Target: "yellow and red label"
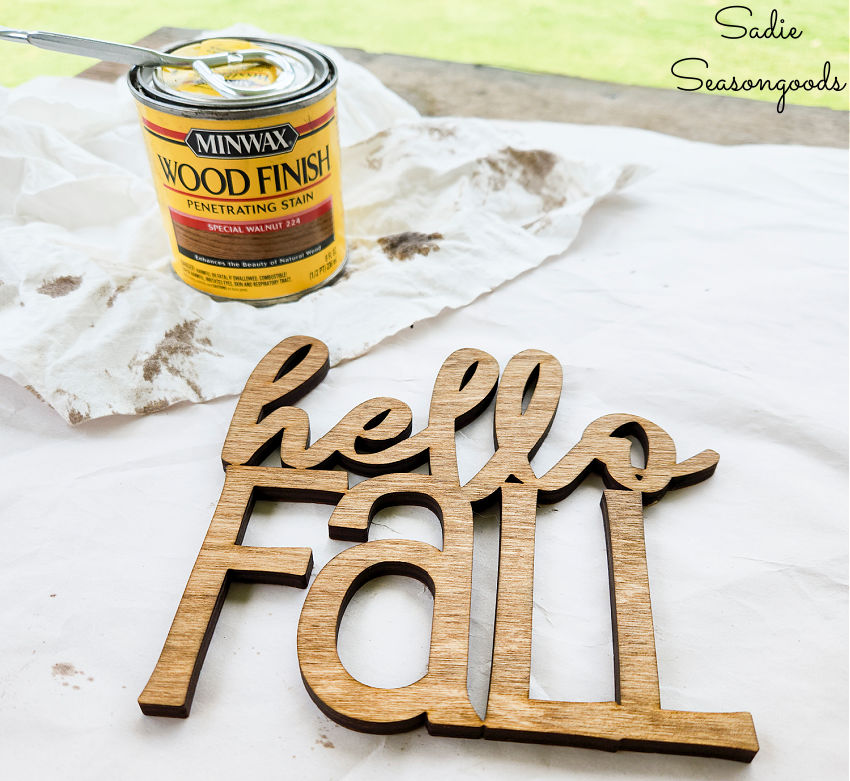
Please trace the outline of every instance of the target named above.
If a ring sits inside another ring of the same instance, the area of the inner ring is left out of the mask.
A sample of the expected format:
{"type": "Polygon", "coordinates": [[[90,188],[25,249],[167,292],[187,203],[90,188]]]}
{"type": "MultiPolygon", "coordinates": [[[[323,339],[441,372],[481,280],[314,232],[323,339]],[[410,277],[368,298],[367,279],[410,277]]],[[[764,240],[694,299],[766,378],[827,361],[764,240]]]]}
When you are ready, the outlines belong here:
{"type": "Polygon", "coordinates": [[[242,120],[202,119],[167,113],[138,103],[160,207],[174,253],[173,268],[180,278],[194,288],[218,297],[247,300],[274,299],[298,295],[328,280],[340,269],[346,254],[342,208],[338,134],[335,112],[335,91],[309,106],[277,115],[242,120]]]}

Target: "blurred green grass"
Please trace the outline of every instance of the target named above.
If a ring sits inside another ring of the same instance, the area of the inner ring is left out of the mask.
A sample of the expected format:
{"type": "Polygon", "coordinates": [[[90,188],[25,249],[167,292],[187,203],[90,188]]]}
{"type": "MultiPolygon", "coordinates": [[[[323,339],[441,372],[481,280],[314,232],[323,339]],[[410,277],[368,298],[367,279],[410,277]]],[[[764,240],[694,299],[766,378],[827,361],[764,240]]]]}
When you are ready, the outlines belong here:
{"type": "MultiPolygon", "coordinates": [[[[845,0],[796,0],[750,3],[752,21],[743,9],[728,13],[735,22],[766,28],[771,10],[778,7],[780,17],[805,32],[798,40],[725,40],[713,14],[727,4],[718,0],[610,0],[598,3],[575,0],[517,0],[508,4],[482,0],[410,0],[392,5],[383,2],[254,0],[250,3],[216,0],[178,3],[156,0],[131,5],[100,0],[23,0],[4,9],[0,22],[7,27],[58,31],[132,43],[162,25],[212,29],[244,21],[274,32],[341,46],[582,77],[590,79],[673,89],[692,83],[677,80],[669,70],[679,58],[701,57],[709,63],[708,70],[700,65],[683,66],[682,73],[707,78],[819,79],[826,59],[843,84],[848,81],[848,7],[845,0]]],[[[0,68],[0,84],[13,86],[37,75],[74,75],[92,61],[0,41],[4,56],[0,68]]],[[[840,92],[794,92],[787,102],[848,110],[849,87],[840,92]]],[[[776,92],[721,93],[776,102],[776,92]]]]}

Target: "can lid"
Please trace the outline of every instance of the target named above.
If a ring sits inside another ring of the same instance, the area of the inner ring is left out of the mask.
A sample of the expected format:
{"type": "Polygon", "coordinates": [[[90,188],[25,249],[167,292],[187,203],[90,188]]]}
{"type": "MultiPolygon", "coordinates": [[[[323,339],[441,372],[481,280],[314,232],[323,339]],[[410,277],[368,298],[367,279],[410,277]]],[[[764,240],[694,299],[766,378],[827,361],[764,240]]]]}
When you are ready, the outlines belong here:
{"type": "Polygon", "coordinates": [[[309,94],[327,81],[330,71],[327,59],[305,47],[257,39],[211,38],[180,45],[169,52],[188,58],[224,52],[250,51],[254,56],[249,60],[210,68],[201,63],[192,68],[161,66],[145,66],[140,68],[137,76],[140,86],[148,92],[180,105],[199,107],[242,107],[259,106],[284,99],[295,100],[300,96],[309,94]]]}

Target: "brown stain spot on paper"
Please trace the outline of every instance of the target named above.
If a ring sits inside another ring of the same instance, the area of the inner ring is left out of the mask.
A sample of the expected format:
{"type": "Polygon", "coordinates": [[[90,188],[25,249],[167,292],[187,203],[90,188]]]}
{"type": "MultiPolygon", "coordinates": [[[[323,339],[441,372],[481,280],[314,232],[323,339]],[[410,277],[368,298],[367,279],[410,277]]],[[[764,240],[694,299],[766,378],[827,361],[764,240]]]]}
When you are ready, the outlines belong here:
{"type": "Polygon", "coordinates": [[[143,368],[143,378],[149,382],[162,372],[163,366],[168,367],[169,362],[178,355],[191,356],[197,352],[192,342],[198,321],[194,320],[181,323],[168,330],[158,344],[153,354],[144,361],[143,368]]]}
{"type": "Polygon", "coordinates": [[[317,744],[322,746],[326,748],[335,748],[333,743],[323,732],[316,741],[317,744]]]}
{"type": "Polygon", "coordinates": [[[24,388],[32,394],[39,400],[46,403],[42,395],[31,385],[26,385],[24,388]]]}
{"type": "Polygon", "coordinates": [[[72,404],[82,401],[83,405],[87,403],[80,399],[74,394],[69,392],[62,388],[57,388],[54,395],[66,397],[70,402],[67,412],[67,419],[71,425],[76,425],[89,420],[91,417],[90,411],[82,412],[72,404]]]}
{"type": "Polygon", "coordinates": [[[63,662],[61,663],[55,663],[52,667],[52,673],[54,677],[69,677],[77,675],[84,675],[84,672],[76,669],[74,665],[70,663],[63,662]]]}
{"type": "Polygon", "coordinates": [[[417,254],[427,256],[432,250],[437,252],[440,248],[436,241],[445,238],[442,234],[437,232],[428,234],[408,231],[379,238],[377,242],[388,257],[398,260],[406,260],[417,254]]]}
{"type": "Polygon", "coordinates": [[[163,410],[169,406],[169,402],[164,399],[159,399],[157,400],[153,400],[141,405],[135,407],[135,413],[140,415],[151,414],[163,410]]]}
{"type": "Polygon", "coordinates": [[[78,289],[82,282],[82,277],[78,276],[61,276],[50,280],[45,280],[37,290],[38,293],[44,295],[54,298],[62,297],[78,289]]]}
{"type": "Polygon", "coordinates": [[[557,155],[547,150],[520,150],[509,146],[499,151],[513,164],[522,170],[523,185],[534,192],[552,171],[557,161],[557,155]]]}
{"type": "MultiPolygon", "coordinates": [[[[68,679],[78,676],[86,676],[84,671],[76,669],[73,664],[65,662],[60,663],[55,663],[52,667],[52,675],[56,677],[68,679]]],[[[71,681],[65,679],[61,684],[64,687],[71,685],[71,681]]],[[[80,686],[74,683],[71,687],[75,690],[79,690],[80,686]]],[[[94,680],[93,676],[88,676],[86,681],[93,682],[94,680]]]]}
{"type": "Polygon", "coordinates": [[[125,282],[117,286],[112,292],[106,301],[106,307],[110,308],[113,306],[116,299],[119,295],[127,290],[137,277],[132,277],[125,282]]]}
{"type": "Polygon", "coordinates": [[[558,156],[547,150],[538,149],[532,150],[523,150],[512,147],[505,147],[492,156],[483,159],[489,170],[488,184],[495,192],[504,189],[511,180],[515,181],[528,192],[542,198],[544,211],[550,211],[565,204],[566,198],[564,193],[547,186],[548,180],[558,161],[558,156]]]}
{"type": "Polygon", "coordinates": [[[202,351],[197,344],[207,345],[211,344],[207,338],[195,340],[195,334],[199,320],[187,320],[168,330],[157,345],[153,353],[143,361],[142,372],[145,381],[152,382],[164,369],[173,375],[183,380],[199,399],[203,395],[201,389],[195,381],[184,373],[174,362],[181,357],[189,358],[202,351]]]}
{"type": "Polygon", "coordinates": [[[77,425],[90,419],[91,417],[90,413],[86,412],[84,413],[72,407],[68,411],[68,420],[73,425],[77,425]]]}

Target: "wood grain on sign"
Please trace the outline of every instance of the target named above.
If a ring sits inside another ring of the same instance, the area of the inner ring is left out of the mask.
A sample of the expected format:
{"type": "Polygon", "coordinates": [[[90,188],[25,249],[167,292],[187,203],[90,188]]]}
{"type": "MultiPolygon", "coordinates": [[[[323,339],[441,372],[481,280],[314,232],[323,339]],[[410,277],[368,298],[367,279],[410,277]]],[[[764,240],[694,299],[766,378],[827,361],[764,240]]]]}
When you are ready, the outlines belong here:
{"type": "Polygon", "coordinates": [[[669,490],[691,485],[713,475],[719,457],[710,449],[679,462],[672,438],[654,422],[628,414],[606,415],[589,424],[577,444],[545,474],[538,477],[529,463],[551,429],[562,389],[561,365],[548,353],[528,349],[511,358],[499,382],[499,364],[486,352],[467,348],[452,353],[442,365],[434,385],[427,426],[413,435],[411,408],[397,399],[379,396],[353,407],[328,433],[311,443],[308,413],[292,405],[325,378],[329,351],[319,340],[299,335],[282,341],[265,356],[252,373],[237,404],[221,455],[226,472],[223,492],[156,667],[138,702],[145,714],[187,717],[200,670],[229,582],[240,578],[305,588],[313,564],[310,549],[249,547],[240,545],[256,498],[335,504],[329,523],[330,537],[355,543],[322,567],[306,597],[297,629],[298,661],[307,691],[323,712],[345,726],[366,732],[393,733],[424,724],[432,734],[713,756],[750,762],[759,747],[749,713],[708,713],[664,710],[661,705],[644,537],[643,505],[659,500],[669,490]],[[529,697],[536,504],[563,500],[590,472],[599,472],[606,487],[601,502],[607,543],[614,650],[615,701],[586,703],[533,700],[529,697]],[[431,644],[427,674],[411,685],[391,689],[367,686],[351,676],[340,661],[336,637],[346,606],[363,583],[386,574],[406,575],[426,584],[434,596],[431,644]],[[474,508],[497,500],[502,510],[496,617],[489,699],[483,722],[470,705],[467,686],[474,508]],[[443,529],[442,549],[414,540],[367,540],[370,524],[377,511],[393,505],[421,505],[434,511],[443,529]],[[455,432],[482,413],[494,398],[494,454],[464,486],[459,483],[455,432]],[[643,447],[643,466],[632,464],[630,436],[643,447]],[[282,467],[256,466],[276,448],[282,467]],[[368,477],[352,489],[345,469],[368,477]],[[427,462],[429,475],[406,473],[427,462]]]}
{"type": "Polygon", "coordinates": [[[533,490],[521,485],[505,485],[502,490],[502,518],[498,590],[491,681],[484,732],[486,738],[564,744],[613,750],[626,749],[713,756],[750,762],[759,748],[749,713],[708,713],[661,710],[644,542],[641,497],[633,492],[605,490],[602,502],[608,552],[615,668],[615,702],[582,703],[535,700],[529,698],[536,497],[533,490]]]}
{"type": "Polygon", "coordinates": [[[312,568],[312,550],[305,548],[248,547],[241,544],[256,499],[326,503],[335,503],[347,490],[347,475],[339,472],[312,472],[308,474],[274,468],[230,467],[226,473],[224,488],[205,539],[197,558],[156,667],[139,699],[141,710],[148,715],[188,717],[201,666],[230,582],[245,581],[272,583],[305,588],[312,568]]]}
{"type": "Polygon", "coordinates": [[[225,467],[232,465],[254,465],[260,463],[280,442],[285,431],[288,439],[299,439],[305,442],[309,439],[309,419],[304,411],[291,406],[321,382],[329,371],[329,354],[327,348],[321,341],[308,337],[294,336],[283,341],[266,354],[252,372],[238,401],[222,450],[222,462],[225,467]]]}
{"type": "Polygon", "coordinates": [[[443,527],[442,551],[425,543],[407,540],[381,540],[361,543],[336,556],[319,573],[305,601],[298,627],[298,653],[303,681],[315,702],[327,715],[345,726],[368,732],[392,733],[407,730],[424,721],[430,733],[472,737],[481,735],[482,723],[468,700],[467,673],[472,565],[472,509],[457,487],[430,476],[408,474],[377,477],[357,484],[337,505],[329,521],[331,538],[366,540],[370,520],[383,508],[396,504],[421,505],[435,511],[443,527]],[[393,689],[374,688],[358,682],[346,671],[337,654],[337,634],[343,611],[359,587],[371,579],[388,574],[407,575],[423,582],[433,592],[434,604],[430,654],[427,674],[411,685],[393,689]]]}

